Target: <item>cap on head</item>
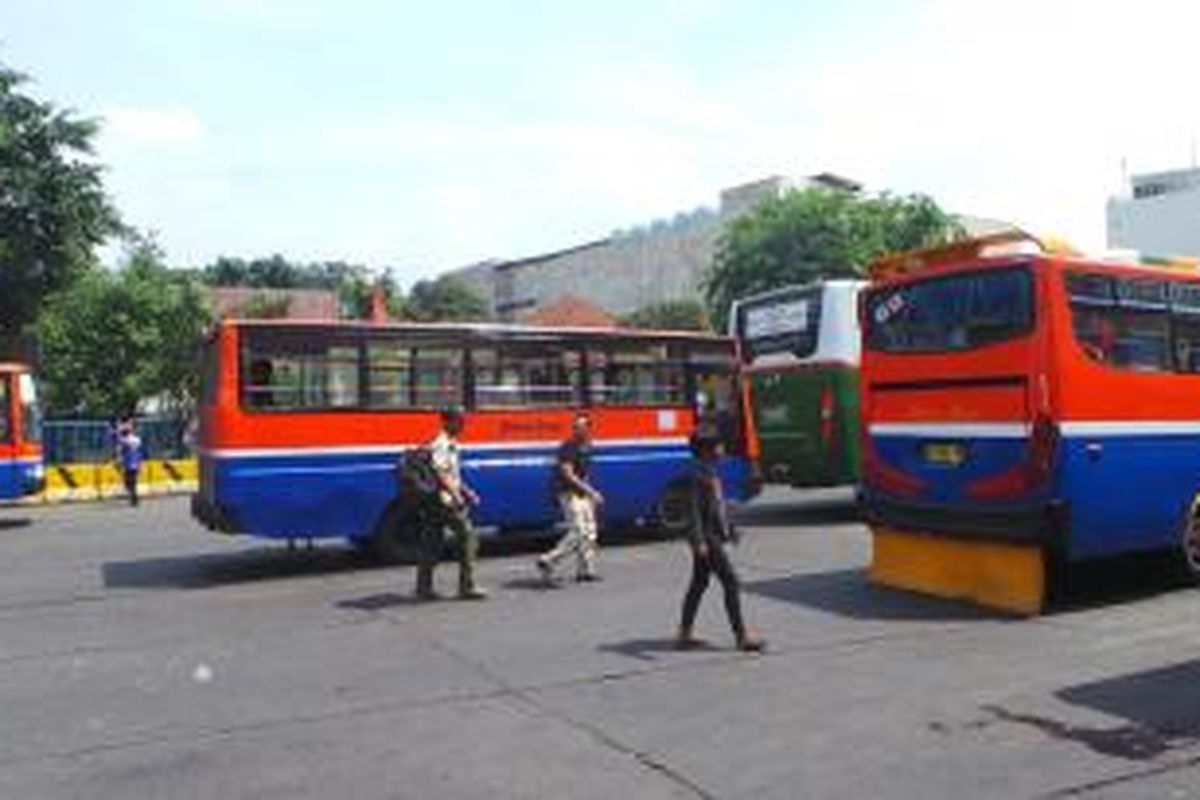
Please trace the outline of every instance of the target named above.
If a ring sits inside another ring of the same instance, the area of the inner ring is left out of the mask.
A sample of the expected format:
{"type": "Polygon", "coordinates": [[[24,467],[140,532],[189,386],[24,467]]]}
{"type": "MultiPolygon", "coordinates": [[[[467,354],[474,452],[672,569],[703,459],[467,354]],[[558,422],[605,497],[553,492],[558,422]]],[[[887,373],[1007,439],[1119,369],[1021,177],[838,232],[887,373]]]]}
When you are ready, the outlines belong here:
{"type": "Polygon", "coordinates": [[[462,408],[458,406],[446,406],[441,411],[441,417],[443,424],[449,425],[455,423],[461,423],[463,419],[464,413],[462,408]]]}

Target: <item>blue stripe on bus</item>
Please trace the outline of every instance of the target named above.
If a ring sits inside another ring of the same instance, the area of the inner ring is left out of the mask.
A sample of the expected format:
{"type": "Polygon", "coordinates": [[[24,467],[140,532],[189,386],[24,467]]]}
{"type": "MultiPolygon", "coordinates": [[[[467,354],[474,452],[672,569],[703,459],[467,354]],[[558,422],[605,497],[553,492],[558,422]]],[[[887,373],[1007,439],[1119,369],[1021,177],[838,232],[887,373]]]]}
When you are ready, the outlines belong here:
{"type": "Polygon", "coordinates": [[[1001,437],[974,437],[970,438],[877,434],[871,436],[877,454],[887,465],[927,482],[921,497],[924,502],[951,503],[964,501],[966,487],[974,481],[999,474],[1019,464],[1025,454],[1027,440],[1023,438],[1001,437]],[[959,466],[932,463],[927,459],[924,448],[927,443],[942,441],[961,443],[967,450],[966,460],[959,466]]]}
{"type": "MultiPolygon", "coordinates": [[[[1060,444],[1058,468],[1048,497],[1068,502],[1070,511],[1066,553],[1071,560],[1079,560],[1173,547],[1178,543],[1191,506],[1200,491],[1200,435],[1156,434],[1065,436],[1060,444]]],[[[966,498],[962,491],[972,480],[995,475],[1019,462],[1027,442],[1019,439],[966,439],[972,457],[959,468],[927,464],[921,450],[923,439],[910,436],[872,436],[876,451],[887,464],[928,482],[920,500],[970,508],[1004,508],[1004,502],[980,503],[966,498]]]]}
{"type": "MultiPolygon", "coordinates": [[[[273,538],[365,538],[371,534],[387,505],[396,497],[395,456],[384,453],[339,453],[221,458],[204,457],[204,472],[211,475],[212,489],[205,493],[237,521],[239,532],[273,538]]],[[[483,503],[472,514],[475,524],[486,527],[535,528],[551,526],[561,516],[552,490],[553,448],[532,451],[527,448],[465,451],[463,462],[465,480],[480,494],[483,503]]],[[[599,448],[592,460],[592,481],[607,498],[601,515],[606,522],[619,525],[650,517],[668,484],[687,475],[692,460],[686,445],[627,446],[599,448]]],[[[730,499],[744,499],[750,466],[744,458],[727,458],[721,469],[730,499]]]]}
{"type": "Polygon", "coordinates": [[[39,465],[36,461],[26,460],[16,461],[9,459],[0,461],[0,500],[14,500],[32,493],[38,490],[35,472],[39,465]]]}
{"type": "Polygon", "coordinates": [[[1071,525],[1069,551],[1072,558],[1081,559],[1172,547],[1179,541],[1188,511],[1200,488],[1200,436],[1192,435],[1073,436],[1065,440],[1061,451],[1057,495],[1070,502],[1071,525]],[[1102,448],[1098,454],[1089,453],[1089,446],[1102,448]]]}

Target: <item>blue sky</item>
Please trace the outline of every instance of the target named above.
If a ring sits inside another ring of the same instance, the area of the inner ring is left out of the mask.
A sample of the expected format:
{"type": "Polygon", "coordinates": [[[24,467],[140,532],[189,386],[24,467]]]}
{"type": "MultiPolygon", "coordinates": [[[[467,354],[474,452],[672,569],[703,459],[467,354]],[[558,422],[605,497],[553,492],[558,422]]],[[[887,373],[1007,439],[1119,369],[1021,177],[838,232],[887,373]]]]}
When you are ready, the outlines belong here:
{"type": "Polygon", "coordinates": [[[397,268],[404,282],[488,257],[514,257],[562,247],[659,216],[714,203],[720,187],[765,176],[832,170],[863,180],[870,188],[928,192],[950,209],[1010,219],[1096,247],[1103,245],[1104,200],[1120,183],[1122,159],[1134,170],[1186,165],[1200,124],[1194,97],[1191,37],[1200,21],[1186,3],[1089,4],[1059,0],[856,2],[689,0],[583,3],[222,0],[23,2],[0,0],[0,60],[35,77],[33,92],[107,121],[99,146],[110,189],[128,222],[155,231],[175,264],[202,264],[221,254],[249,256],[279,252],[296,259],[338,258],[397,268]]]}

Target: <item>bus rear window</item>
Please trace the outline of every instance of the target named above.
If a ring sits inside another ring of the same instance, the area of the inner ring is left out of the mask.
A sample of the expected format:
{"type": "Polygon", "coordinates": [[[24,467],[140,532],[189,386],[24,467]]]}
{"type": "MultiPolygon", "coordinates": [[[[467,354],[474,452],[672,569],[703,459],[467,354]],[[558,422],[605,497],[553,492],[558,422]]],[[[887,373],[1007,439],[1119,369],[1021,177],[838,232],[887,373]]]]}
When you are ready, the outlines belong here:
{"type": "Polygon", "coordinates": [[[813,287],[750,302],[740,310],[739,335],[743,343],[744,355],[751,359],[759,356],[780,353],[789,353],[799,358],[810,356],[817,349],[819,325],[822,307],[821,287],[813,287]]]}
{"type": "Polygon", "coordinates": [[[1030,332],[1033,321],[1033,288],[1031,275],[1026,268],[1006,268],[931,279],[871,293],[866,301],[867,346],[875,351],[923,353],[964,351],[1017,338],[1030,332]]]}

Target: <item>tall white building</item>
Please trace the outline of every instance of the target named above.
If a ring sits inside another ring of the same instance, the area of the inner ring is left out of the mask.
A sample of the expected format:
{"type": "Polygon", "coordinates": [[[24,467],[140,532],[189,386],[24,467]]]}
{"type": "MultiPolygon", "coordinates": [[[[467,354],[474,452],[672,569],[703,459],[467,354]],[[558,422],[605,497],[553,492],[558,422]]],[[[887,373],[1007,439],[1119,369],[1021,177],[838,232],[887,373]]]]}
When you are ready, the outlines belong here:
{"type": "Polygon", "coordinates": [[[1107,204],[1107,245],[1114,249],[1133,249],[1151,256],[1200,256],[1200,169],[1194,168],[1134,175],[1125,193],[1110,198],[1107,204]]]}

